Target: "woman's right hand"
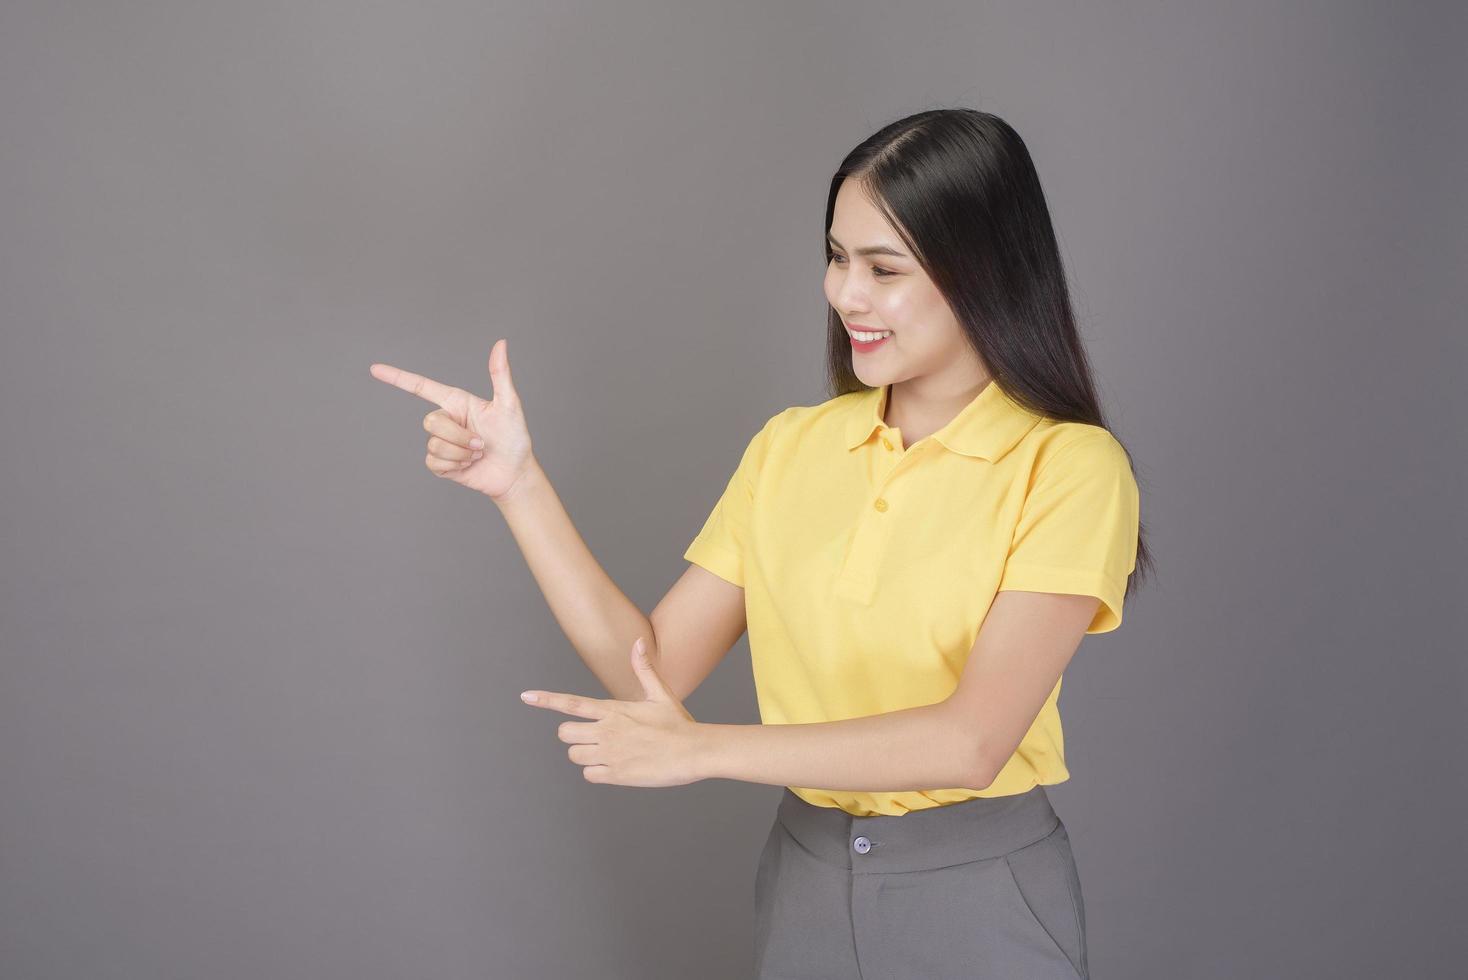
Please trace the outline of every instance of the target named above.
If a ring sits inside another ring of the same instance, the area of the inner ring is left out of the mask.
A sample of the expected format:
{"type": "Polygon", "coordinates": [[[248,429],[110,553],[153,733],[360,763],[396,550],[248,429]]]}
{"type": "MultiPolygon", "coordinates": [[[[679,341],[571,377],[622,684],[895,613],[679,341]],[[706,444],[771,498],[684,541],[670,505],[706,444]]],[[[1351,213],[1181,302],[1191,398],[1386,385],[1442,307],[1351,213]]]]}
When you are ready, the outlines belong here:
{"type": "Polygon", "coordinates": [[[370,373],[376,378],[434,403],[440,407],[424,416],[424,428],[430,433],[425,464],[432,473],[484,493],[497,501],[506,497],[533,462],[532,447],[521,404],[511,379],[506,340],[502,338],[492,348],[487,366],[492,382],[492,401],[481,398],[471,393],[383,363],[371,364],[370,373]],[[472,440],[482,441],[482,449],[474,448],[472,440]]]}

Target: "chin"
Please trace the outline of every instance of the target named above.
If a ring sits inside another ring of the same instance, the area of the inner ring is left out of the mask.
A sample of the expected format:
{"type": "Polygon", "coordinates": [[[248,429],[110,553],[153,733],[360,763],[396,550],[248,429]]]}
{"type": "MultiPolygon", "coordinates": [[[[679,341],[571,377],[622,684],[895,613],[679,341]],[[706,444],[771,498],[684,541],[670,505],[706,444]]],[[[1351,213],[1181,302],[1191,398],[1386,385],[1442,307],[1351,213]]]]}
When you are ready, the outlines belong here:
{"type": "Polygon", "coordinates": [[[853,366],[853,372],[862,383],[868,387],[875,388],[894,382],[896,378],[891,371],[885,370],[878,371],[868,368],[864,369],[853,366]]]}

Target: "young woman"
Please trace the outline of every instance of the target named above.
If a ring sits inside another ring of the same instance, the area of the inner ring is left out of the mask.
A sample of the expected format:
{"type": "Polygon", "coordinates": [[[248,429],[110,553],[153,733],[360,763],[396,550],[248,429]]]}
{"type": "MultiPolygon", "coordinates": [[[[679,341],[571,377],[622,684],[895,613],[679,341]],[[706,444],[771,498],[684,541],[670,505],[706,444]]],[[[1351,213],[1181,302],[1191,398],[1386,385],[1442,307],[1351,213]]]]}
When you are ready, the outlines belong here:
{"type": "Polygon", "coordinates": [[[829,400],[779,411],[754,435],[712,512],[684,554],[692,564],[646,618],[609,579],[584,545],[534,456],[502,339],[490,354],[493,401],[378,363],[372,375],[439,404],[425,419],[430,471],[490,495],[500,507],[560,625],[612,699],[526,691],[527,702],[590,721],[561,723],[559,736],[588,781],[648,787],[727,777],[785,787],[755,872],[756,969],[760,977],[1086,978],[1084,902],[1068,835],[1043,788],[1068,779],[1058,707],[1062,673],[1085,634],[1115,630],[1136,578],[1150,566],[1129,453],[1107,428],[1075,323],[1048,209],[1025,144],[1004,120],[972,109],[936,109],[890,123],[851,152],[832,178],[826,212],[829,400]],[[698,724],[681,705],[747,628],[762,725],[698,724]]]}

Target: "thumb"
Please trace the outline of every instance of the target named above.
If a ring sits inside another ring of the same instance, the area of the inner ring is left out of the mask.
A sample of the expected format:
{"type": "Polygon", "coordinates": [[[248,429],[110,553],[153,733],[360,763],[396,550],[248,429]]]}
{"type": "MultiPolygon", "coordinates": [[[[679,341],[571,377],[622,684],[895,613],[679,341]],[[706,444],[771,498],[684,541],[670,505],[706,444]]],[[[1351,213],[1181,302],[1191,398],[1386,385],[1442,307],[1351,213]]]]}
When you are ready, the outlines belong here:
{"type": "Polygon", "coordinates": [[[488,369],[493,385],[492,397],[496,400],[503,398],[509,403],[518,403],[518,396],[512,380],[507,351],[507,338],[497,340],[491,351],[488,363],[488,369]]]}
{"type": "Polygon", "coordinates": [[[641,682],[648,700],[673,701],[677,700],[658,674],[647,653],[647,645],[645,639],[639,635],[632,648],[632,659],[634,671],[641,682]]]}

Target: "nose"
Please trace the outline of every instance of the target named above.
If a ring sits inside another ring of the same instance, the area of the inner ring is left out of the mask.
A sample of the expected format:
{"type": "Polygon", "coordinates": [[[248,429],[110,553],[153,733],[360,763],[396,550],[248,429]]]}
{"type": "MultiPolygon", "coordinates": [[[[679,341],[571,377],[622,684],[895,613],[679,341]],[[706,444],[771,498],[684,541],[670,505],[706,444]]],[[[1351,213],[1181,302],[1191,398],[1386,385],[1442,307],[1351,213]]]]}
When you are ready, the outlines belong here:
{"type": "Polygon", "coordinates": [[[834,293],[833,306],[842,316],[845,321],[849,322],[862,316],[867,310],[864,300],[864,290],[851,276],[847,276],[838,284],[834,293]]]}

